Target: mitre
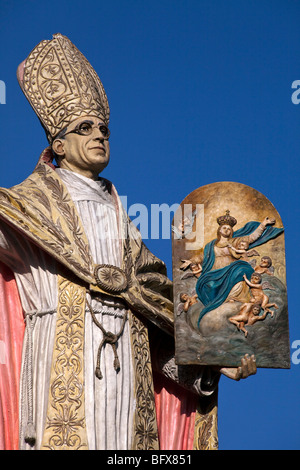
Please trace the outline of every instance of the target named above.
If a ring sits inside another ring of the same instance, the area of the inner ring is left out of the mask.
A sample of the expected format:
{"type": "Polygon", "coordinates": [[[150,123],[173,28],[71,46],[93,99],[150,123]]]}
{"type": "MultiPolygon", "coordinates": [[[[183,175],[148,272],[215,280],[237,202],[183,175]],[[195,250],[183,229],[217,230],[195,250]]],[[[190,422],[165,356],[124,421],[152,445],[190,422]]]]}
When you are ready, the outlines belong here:
{"type": "Polygon", "coordinates": [[[107,98],[104,88],[97,74],[89,62],[68,38],[60,34],[55,34],[52,40],[42,40],[19,66],[17,71],[17,75],[20,86],[44,128],[50,144],[54,139],[64,128],[77,119],[84,116],[93,116],[101,118],[108,125],[110,112],[107,98]]]}

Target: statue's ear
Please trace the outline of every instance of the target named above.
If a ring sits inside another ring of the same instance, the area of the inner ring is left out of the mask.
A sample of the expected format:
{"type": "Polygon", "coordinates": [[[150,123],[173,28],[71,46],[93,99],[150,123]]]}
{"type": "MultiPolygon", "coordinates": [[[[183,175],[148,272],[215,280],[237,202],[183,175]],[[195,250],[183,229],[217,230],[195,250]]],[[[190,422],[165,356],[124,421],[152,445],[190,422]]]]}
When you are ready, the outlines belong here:
{"type": "Polygon", "coordinates": [[[53,143],[52,144],[52,149],[55,154],[59,156],[64,156],[65,151],[64,150],[64,141],[65,140],[57,138],[59,139],[55,139],[53,143]]]}

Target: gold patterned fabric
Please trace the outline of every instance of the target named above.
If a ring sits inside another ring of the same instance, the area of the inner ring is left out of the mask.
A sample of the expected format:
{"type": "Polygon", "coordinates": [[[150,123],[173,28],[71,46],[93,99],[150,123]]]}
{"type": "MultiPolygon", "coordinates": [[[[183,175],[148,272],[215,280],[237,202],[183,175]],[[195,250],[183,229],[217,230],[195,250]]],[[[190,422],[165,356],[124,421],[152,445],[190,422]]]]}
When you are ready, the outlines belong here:
{"type": "Polygon", "coordinates": [[[85,417],[84,384],[84,334],[85,300],[86,289],[60,276],[58,282],[58,305],[56,325],[55,342],[53,352],[46,424],[41,450],[88,450],[85,417]]]}
{"type": "Polygon", "coordinates": [[[134,427],[133,445],[132,450],[159,450],[158,432],[157,425],[155,403],[152,375],[152,369],[148,334],[148,330],[143,321],[139,319],[135,316],[131,314],[130,319],[132,345],[135,375],[135,386],[136,408],[134,427]]]}
{"type": "Polygon", "coordinates": [[[52,142],[56,135],[73,121],[83,116],[90,116],[101,117],[108,126],[110,112],[107,97],[101,81],[92,66],[83,55],[68,38],[60,34],[55,34],[52,40],[41,41],[32,51],[24,62],[18,67],[17,75],[19,83],[24,93],[40,120],[46,132],[48,140],[52,142]]]}
{"type": "Polygon", "coordinates": [[[200,399],[198,405],[196,412],[195,423],[194,438],[194,442],[193,446],[194,450],[218,450],[218,390],[216,390],[212,396],[200,399]]]}

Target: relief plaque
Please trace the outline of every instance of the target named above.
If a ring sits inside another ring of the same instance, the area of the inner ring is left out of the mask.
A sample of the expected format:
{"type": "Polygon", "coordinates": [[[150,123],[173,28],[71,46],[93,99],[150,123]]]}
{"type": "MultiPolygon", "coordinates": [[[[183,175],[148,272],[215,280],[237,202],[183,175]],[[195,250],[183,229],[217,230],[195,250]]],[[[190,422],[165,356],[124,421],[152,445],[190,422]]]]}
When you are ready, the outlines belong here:
{"type": "Polygon", "coordinates": [[[270,201],[262,194],[256,190],[243,184],[231,182],[221,182],[207,185],[196,189],[185,198],[174,215],[172,226],[172,243],[176,360],[178,364],[199,364],[235,367],[240,365],[241,358],[246,354],[255,355],[257,367],[274,368],[290,368],[290,358],[285,259],[284,229],[280,216],[270,201]]]}

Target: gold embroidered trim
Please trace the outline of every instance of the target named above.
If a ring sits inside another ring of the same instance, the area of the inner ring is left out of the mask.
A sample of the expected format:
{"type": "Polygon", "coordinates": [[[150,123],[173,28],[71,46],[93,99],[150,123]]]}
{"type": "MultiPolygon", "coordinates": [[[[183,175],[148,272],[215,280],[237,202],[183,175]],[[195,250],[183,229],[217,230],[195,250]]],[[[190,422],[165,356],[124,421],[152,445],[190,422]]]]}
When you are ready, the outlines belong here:
{"type": "Polygon", "coordinates": [[[46,450],[88,450],[85,421],[84,380],[84,329],[85,307],[85,289],[59,276],[58,284],[59,294],[59,302],[57,315],[55,341],[53,354],[46,424],[41,449],[46,450]]]}
{"type": "Polygon", "coordinates": [[[152,371],[150,352],[149,346],[148,331],[143,322],[132,314],[129,315],[132,338],[132,345],[135,376],[135,385],[136,407],[134,423],[133,450],[159,450],[158,432],[157,427],[152,371]]]}
{"type": "Polygon", "coordinates": [[[194,442],[193,446],[194,450],[218,450],[218,433],[217,410],[217,396],[218,394],[217,391],[211,397],[203,398],[199,399],[199,404],[197,408],[195,421],[194,442]]]}

